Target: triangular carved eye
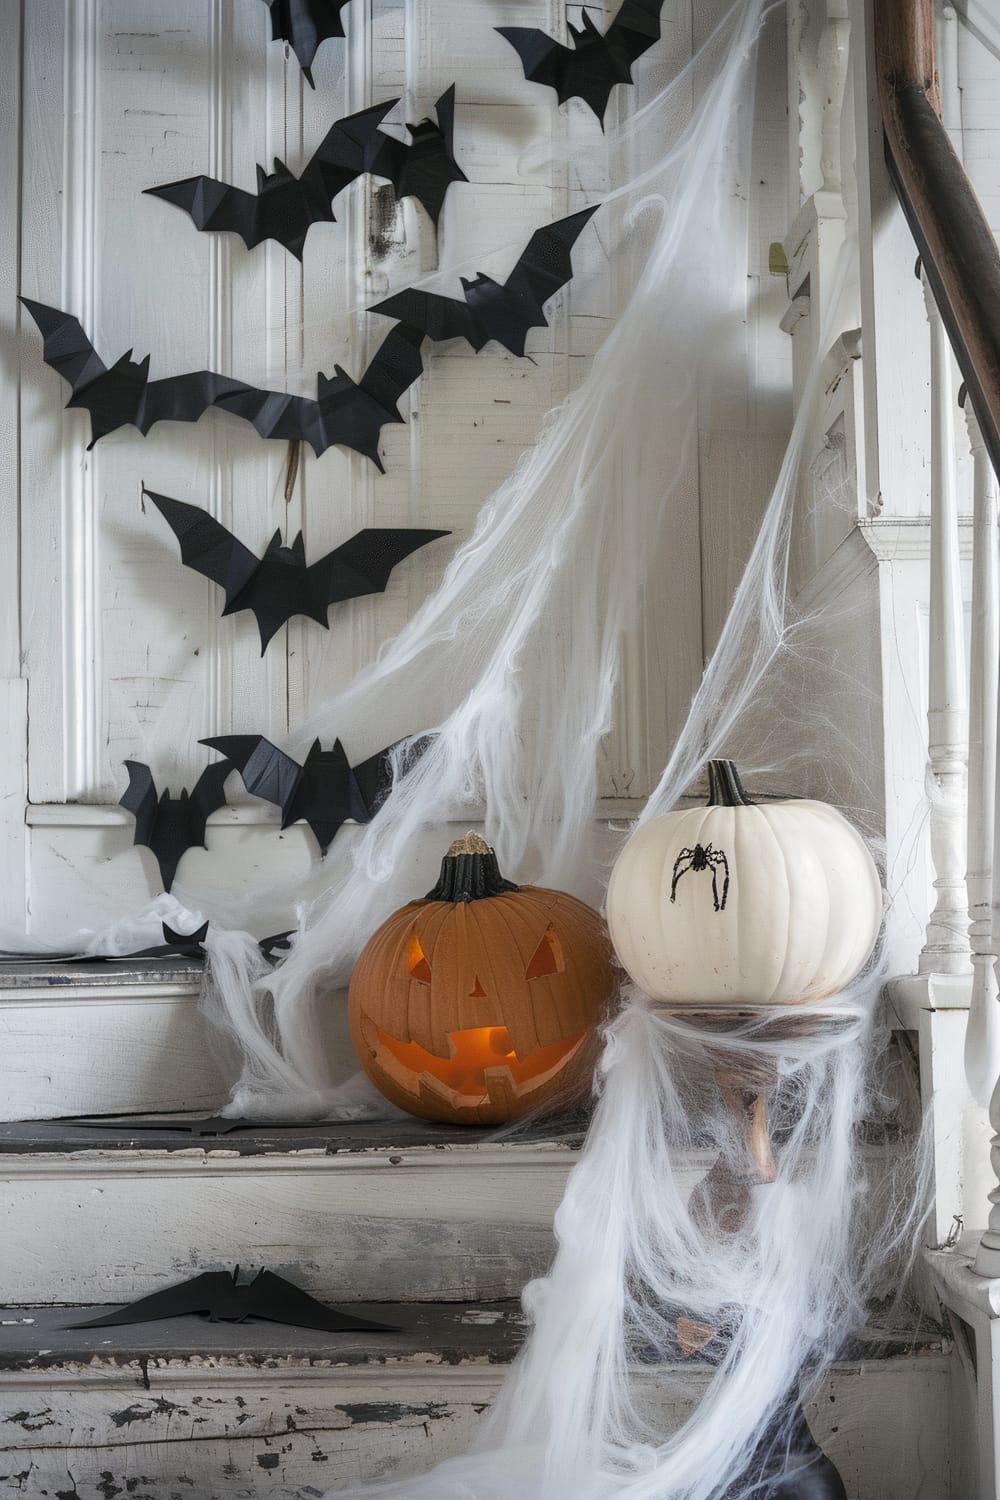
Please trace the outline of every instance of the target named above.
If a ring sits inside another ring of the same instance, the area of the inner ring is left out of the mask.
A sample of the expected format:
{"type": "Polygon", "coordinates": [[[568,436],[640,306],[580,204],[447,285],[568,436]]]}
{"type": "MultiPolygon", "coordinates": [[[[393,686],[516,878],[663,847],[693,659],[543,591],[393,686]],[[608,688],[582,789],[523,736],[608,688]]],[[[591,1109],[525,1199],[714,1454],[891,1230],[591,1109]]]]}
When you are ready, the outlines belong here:
{"type": "Polygon", "coordinates": [[[543,936],[526,970],[526,979],[530,980],[565,971],[565,961],[560,941],[555,931],[550,927],[543,936]]]}
{"type": "Polygon", "coordinates": [[[430,965],[423,951],[415,930],[410,936],[408,950],[408,967],[411,978],[421,983],[430,983],[432,977],[430,965]]]}

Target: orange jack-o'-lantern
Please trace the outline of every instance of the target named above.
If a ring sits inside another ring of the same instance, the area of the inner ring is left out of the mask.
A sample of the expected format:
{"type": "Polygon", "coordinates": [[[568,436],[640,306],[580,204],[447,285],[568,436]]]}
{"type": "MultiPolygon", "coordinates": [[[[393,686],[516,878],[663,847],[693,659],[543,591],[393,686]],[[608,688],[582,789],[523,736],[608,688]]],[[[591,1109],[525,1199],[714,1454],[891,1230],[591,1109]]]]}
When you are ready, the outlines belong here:
{"type": "Polygon", "coordinates": [[[417,1116],[454,1123],[495,1124],[582,1097],[590,1080],[597,1049],[595,1029],[616,986],[605,925],[595,911],[565,892],[527,886],[519,888],[501,876],[493,850],[475,833],[454,843],[442,862],[440,880],[427,897],[400,908],[375,933],[357,960],[350,986],[349,1015],[353,1042],[366,1072],[388,1099],[417,1116]]]}

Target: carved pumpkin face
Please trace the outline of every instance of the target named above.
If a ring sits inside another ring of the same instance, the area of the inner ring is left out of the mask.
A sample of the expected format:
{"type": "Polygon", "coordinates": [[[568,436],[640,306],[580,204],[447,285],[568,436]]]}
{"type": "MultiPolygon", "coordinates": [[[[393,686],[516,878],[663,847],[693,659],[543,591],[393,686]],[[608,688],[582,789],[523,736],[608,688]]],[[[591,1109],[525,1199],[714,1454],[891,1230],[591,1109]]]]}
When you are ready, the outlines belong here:
{"type": "Polygon", "coordinates": [[[598,913],[564,892],[512,885],[500,876],[492,850],[473,834],[452,847],[442,864],[442,879],[429,896],[399,909],[374,935],[358,959],[350,986],[349,1013],[354,1046],[368,1075],[391,1101],[422,1117],[459,1123],[497,1124],[584,1092],[597,1054],[594,1030],[615,987],[607,935],[598,913]]]}

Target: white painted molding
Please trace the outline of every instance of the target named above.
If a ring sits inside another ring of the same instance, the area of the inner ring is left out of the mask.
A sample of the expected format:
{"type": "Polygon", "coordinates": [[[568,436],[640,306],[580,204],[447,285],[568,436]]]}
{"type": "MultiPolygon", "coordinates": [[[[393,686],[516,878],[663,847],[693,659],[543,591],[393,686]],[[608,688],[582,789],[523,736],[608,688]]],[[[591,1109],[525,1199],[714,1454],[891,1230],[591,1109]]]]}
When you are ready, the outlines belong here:
{"type": "MultiPolygon", "coordinates": [[[[132,815],[118,805],[79,803],[30,804],[26,809],[25,821],[29,827],[123,827],[134,823],[132,815]]],[[[254,826],[280,827],[280,813],[266,805],[241,804],[222,808],[211,814],[207,822],[207,827],[254,826]]],[[[595,810],[595,821],[629,821],[639,816],[645,804],[645,798],[599,798],[595,810]]],[[[482,824],[484,817],[484,809],[481,805],[468,808],[446,820],[448,826],[482,824]]],[[[347,820],[347,826],[353,826],[353,820],[347,820]]],[[[682,803],[691,799],[681,798],[682,803]]]]}

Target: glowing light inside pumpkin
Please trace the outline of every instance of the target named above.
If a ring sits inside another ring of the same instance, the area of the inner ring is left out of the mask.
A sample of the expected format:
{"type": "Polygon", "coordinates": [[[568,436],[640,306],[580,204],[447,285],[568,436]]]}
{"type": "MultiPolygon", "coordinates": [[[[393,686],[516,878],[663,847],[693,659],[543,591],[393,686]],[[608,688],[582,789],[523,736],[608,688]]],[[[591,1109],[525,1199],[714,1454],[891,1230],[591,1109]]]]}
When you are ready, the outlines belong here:
{"type": "Polygon", "coordinates": [[[523,1059],[517,1058],[507,1027],[483,1027],[455,1031],[447,1036],[453,1054],[447,1059],[436,1056],[415,1042],[403,1043],[378,1029],[379,1042],[395,1059],[418,1074],[428,1073],[458,1093],[466,1095],[486,1096],[487,1088],[484,1069],[502,1066],[506,1068],[514,1082],[519,1085],[532,1082],[555,1068],[572,1053],[584,1036],[584,1032],[554,1044],[535,1048],[523,1059]]]}

